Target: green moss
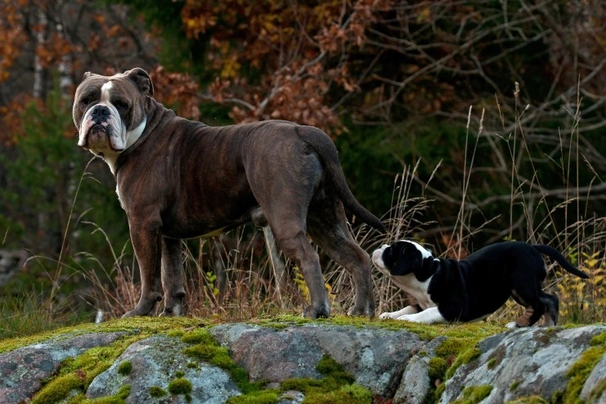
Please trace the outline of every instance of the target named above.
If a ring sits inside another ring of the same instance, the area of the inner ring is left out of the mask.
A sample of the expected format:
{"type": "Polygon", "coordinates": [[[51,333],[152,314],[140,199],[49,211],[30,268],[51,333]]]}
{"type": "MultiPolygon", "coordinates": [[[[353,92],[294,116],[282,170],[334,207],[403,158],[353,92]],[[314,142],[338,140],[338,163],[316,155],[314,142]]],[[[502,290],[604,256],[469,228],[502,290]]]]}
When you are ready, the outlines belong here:
{"type": "Polygon", "coordinates": [[[125,376],[129,376],[132,371],[132,365],[130,361],[124,361],[118,366],[117,370],[118,374],[125,376]]]}
{"type": "Polygon", "coordinates": [[[487,322],[436,324],[429,325],[393,320],[387,320],[371,319],[361,316],[348,316],[342,315],[332,316],[327,319],[321,319],[311,320],[300,316],[288,315],[282,315],[280,316],[275,316],[265,319],[255,319],[248,322],[250,323],[266,327],[270,327],[278,330],[293,326],[298,326],[308,324],[325,324],[351,326],[368,329],[377,328],[391,330],[405,330],[416,334],[423,340],[429,341],[443,335],[452,338],[472,339],[476,341],[484,338],[504,331],[503,325],[487,322]]]}
{"type": "Polygon", "coordinates": [[[71,401],[69,403],[90,404],[126,404],[126,400],[130,394],[131,389],[131,385],[123,385],[118,391],[115,396],[108,397],[104,397],[93,399],[79,399],[71,401]]]}
{"type": "Polygon", "coordinates": [[[587,379],[596,365],[606,353],[606,333],[602,333],[592,338],[590,342],[591,347],[584,352],[582,354],[578,360],[571,366],[567,373],[569,380],[566,390],[564,391],[562,399],[565,404],[577,402],[581,391],[587,379]]]}
{"type": "Polygon", "coordinates": [[[83,388],[84,380],[74,374],[69,374],[57,377],[52,380],[35,396],[31,402],[34,404],[47,404],[56,403],[61,401],[68,397],[69,394],[74,390],[79,390],[83,388]]]}
{"type": "Polygon", "coordinates": [[[216,341],[208,331],[207,329],[203,328],[198,329],[185,333],[181,337],[181,341],[188,344],[199,344],[212,345],[216,345],[216,341]]]}
{"type": "Polygon", "coordinates": [[[508,404],[548,404],[549,402],[544,399],[540,396],[532,395],[534,396],[522,397],[512,401],[509,401],[508,404]]]}
{"type": "Polygon", "coordinates": [[[601,346],[606,345],[606,332],[605,332],[603,333],[602,333],[593,337],[590,342],[590,345],[595,346],[601,346]]]}
{"type": "Polygon", "coordinates": [[[325,354],[316,366],[316,370],[325,377],[335,379],[338,383],[343,384],[350,384],[354,382],[354,378],[346,372],[342,365],[337,362],[331,357],[325,354]]]}
{"type": "Polygon", "coordinates": [[[494,368],[496,365],[496,360],[495,358],[491,358],[487,363],[487,368],[490,369],[494,369],[494,368]]]}
{"type": "Polygon", "coordinates": [[[510,389],[511,392],[514,392],[520,384],[521,383],[518,379],[518,381],[515,381],[511,384],[510,389]]]}
{"type": "Polygon", "coordinates": [[[173,337],[177,338],[182,337],[185,333],[183,330],[179,329],[177,330],[171,330],[166,333],[167,336],[169,337],[173,337]]]}
{"type": "Polygon", "coordinates": [[[444,379],[447,370],[449,366],[445,358],[435,356],[437,357],[433,357],[429,360],[429,364],[428,374],[433,385],[436,381],[440,381],[444,379]]]}
{"type": "Polygon", "coordinates": [[[353,385],[347,385],[331,391],[322,393],[317,391],[308,393],[303,401],[303,404],[332,404],[336,403],[345,404],[363,404],[372,403],[373,399],[372,393],[367,389],[361,386],[355,384],[353,385]]]}
{"type": "Polygon", "coordinates": [[[451,404],[475,404],[480,402],[489,395],[493,387],[486,385],[481,386],[471,386],[464,389],[462,394],[462,398],[455,401],[451,404]]]}
{"type": "Polygon", "coordinates": [[[589,402],[598,402],[598,399],[602,399],[606,398],[602,395],[606,395],[606,379],[603,379],[590,393],[589,398],[589,402]]]}
{"type": "Polygon", "coordinates": [[[124,400],[128,398],[129,394],[130,396],[131,386],[128,384],[121,387],[116,394],[117,398],[124,399],[124,400]]]}
{"type": "Polygon", "coordinates": [[[181,378],[185,376],[185,372],[181,371],[177,371],[175,374],[176,379],[177,378],[181,378]]]}
{"type": "Polygon", "coordinates": [[[178,378],[171,380],[168,386],[168,392],[175,395],[183,394],[185,395],[191,393],[193,389],[192,383],[185,378],[178,378]]]}
{"type": "Polygon", "coordinates": [[[278,402],[279,397],[279,393],[276,389],[267,390],[251,392],[245,395],[237,396],[230,397],[226,402],[226,404],[273,404],[278,402]]]}
{"type": "MultiPolygon", "coordinates": [[[[91,404],[127,404],[127,402],[123,399],[116,397],[101,397],[103,398],[91,399],[85,399],[82,401],[74,401],[74,403],[91,404]]],[[[72,404],[72,402],[68,403],[72,404]]]]}
{"type": "Polygon", "coordinates": [[[236,364],[230,356],[227,349],[219,345],[206,329],[201,328],[184,335],[181,339],[184,343],[197,344],[184,349],[184,354],[197,360],[202,361],[221,368],[229,373],[231,378],[243,394],[259,390],[263,383],[253,383],[249,382],[248,375],[246,371],[236,364]]]}
{"type": "Polygon", "coordinates": [[[294,390],[299,391],[305,394],[305,398],[304,403],[312,403],[316,404],[331,403],[343,403],[347,404],[368,403],[372,402],[372,393],[367,389],[354,383],[354,378],[345,371],[343,367],[328,355],[324,355],[316,367],[319,373],[323,375],[323,379],[319,380],[308,378],[295,378],[286,380],[281,383],[280,389],[283,391],[294,390]]]}
{"type": "Polygon", "coordinates": [[[167,392],[163,389],[160,387],[157,386],[153,386],[149,388],[149,393],[150,397],[155,398],[159,398],[163,397],[167,395],[167,392]]]}
{"type": "Polygon", "coordinates": [[[477,358],[481,355],[481,351],[476,347],[465,350],[458,356],[452,365],[451,365],[446,374],[446,379],[450,378],[461,365],[466,364],[472,361],[477,358]]]}

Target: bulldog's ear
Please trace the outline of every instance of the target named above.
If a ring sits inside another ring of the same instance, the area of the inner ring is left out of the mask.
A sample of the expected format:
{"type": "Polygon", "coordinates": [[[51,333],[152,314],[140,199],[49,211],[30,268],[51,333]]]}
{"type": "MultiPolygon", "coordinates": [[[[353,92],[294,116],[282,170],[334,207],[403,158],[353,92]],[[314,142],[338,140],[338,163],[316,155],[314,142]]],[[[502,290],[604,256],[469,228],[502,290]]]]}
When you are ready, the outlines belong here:
{"type": "Polygon", "coordinates": [[[144,69],[137,67],[125,72],[125,76],[132,80],[137,86],[142,93],[147,96],[153,96],[154,92],[152,81],[150,76],[144,69]]]}
{"type": "Polygon", "coordinates": [[[89,71],[88,71],[84,73],[83,78],[84,79],[86,79],[92,76],[94,74],[89,71]]]}

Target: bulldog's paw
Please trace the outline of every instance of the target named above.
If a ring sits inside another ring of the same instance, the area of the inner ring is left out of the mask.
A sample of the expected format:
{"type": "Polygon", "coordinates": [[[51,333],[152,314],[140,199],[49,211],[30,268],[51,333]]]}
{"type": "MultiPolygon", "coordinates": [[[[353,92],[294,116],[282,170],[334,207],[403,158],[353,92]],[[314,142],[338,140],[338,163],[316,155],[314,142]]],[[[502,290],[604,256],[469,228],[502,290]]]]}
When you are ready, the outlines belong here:
{"type": "Polygon", "coordinates": [[[314,319],[321,318],[328,318],[330,314],[330,307],[326,304],[322,304],[317,306],[310,305],[305,308],[303,312],[303,317],[314,319]]]}
{"type": "Polygon", "coordinates": [[[351,308],[348,312],[348,316],[366,316],[372,319],[375,315],[375,310],[373,306],[368,304],[362,307],[355,306],[351,308]]]}
{"type": "Polygon", "coordinates": [[[126,313],[121,317],[125,318],[137,316],[146,316],[151,314],[155,307],[157,302],[162,301],[162,295],[158,293],[151,293],[148,298],[142,297],[134,309],[126,313]]]}
{"type": "Polygon", "coordinates": [[[182,306],[180,304],[176,304],[172,307],[165,307],[163,311],[159,316],[162,317],[166,316],[167,317],[175,317],[182,316],[183,314],[182,306]]]}

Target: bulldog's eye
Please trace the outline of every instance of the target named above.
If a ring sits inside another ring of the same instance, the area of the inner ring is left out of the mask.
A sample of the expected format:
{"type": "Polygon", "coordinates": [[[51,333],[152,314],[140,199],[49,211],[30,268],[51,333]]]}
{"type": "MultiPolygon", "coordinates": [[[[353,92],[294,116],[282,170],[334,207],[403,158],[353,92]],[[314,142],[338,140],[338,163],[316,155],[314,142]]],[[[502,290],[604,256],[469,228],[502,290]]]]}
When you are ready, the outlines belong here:
{"type": "Polygon", "coordinates": [[[80,99],[80,105],[82,106],[86,106],[88,105],[90,101],[89,97],[84,97],[80,99]]]}
{"type": "Polygon", "coordinates": [[[126,102],[119,100],[117,100],[113,102],[114,106],[120,111],[124,111],[128,109],[128,105],[126,102]]]}

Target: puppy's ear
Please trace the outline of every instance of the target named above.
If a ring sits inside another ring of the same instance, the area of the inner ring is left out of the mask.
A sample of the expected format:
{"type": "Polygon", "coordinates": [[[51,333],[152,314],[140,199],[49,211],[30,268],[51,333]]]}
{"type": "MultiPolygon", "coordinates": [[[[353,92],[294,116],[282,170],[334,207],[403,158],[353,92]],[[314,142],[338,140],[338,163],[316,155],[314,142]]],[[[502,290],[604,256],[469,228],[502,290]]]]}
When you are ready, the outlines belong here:
{"type": "Polygon", "coordinates": [[[126,77],[133,81],[141,92],[145,95],[150,97],[154,95],[154,90],[151,78],[149,74],[142,68],[136,67],[124,73],[126,77]]]}

